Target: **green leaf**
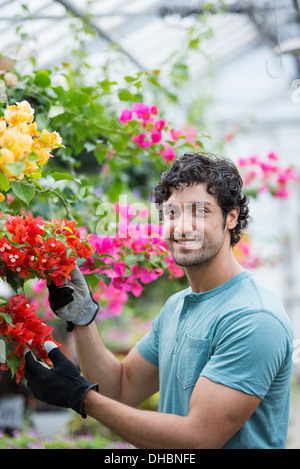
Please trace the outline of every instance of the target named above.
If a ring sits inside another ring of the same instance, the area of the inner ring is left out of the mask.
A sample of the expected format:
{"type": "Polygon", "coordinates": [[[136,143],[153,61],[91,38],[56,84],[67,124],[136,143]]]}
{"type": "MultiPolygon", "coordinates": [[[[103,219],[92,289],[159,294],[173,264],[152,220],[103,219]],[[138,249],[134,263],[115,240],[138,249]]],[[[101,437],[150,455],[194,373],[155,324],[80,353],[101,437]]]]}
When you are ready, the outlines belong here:
{"type": "Polygon", "coordinates": [[[21,277],[16,273],[7,268],[6,271],[6,281],[16,293],[24,287],[24,283],[25,279],[21,277]]]}
{"type": "Polygon", "coordinates": [[[10,186],[10,184],[8,180],[2,171],[0,171],[0,186],[1,190],[8,191],[10,186]]]}
{"type": "Polygon", "coordinates": [[[189,42],[189,48],[192,49],[196,49],[198,47],[200,40],[199,38],[194,38],[196,39],[191,39],[189,42]]]}
{"type": "Polygon", "coordinates": [[[122,101],[136,101],[136,96],[134,96],[131,92],[126,89],[123,89],[118,92],[119,99],[122,101]]]}
{"type": "Polygon", "coordinates": [[[11,187],[13,192],[17,197],[28,205],[31,201],[35,194],[35,186],[26,182],[18,181],[12,181],[11,183],[11,187]]]}
{"type": "Polygon", "coordinates": [[[7,163],[6,166],[13,175],[17,177],[23,172],[26,167],[26,164],[22,162],[18,162],[16,163],[7,163]]]}
{"type": "Polygon", "coordinates": [[[134,254],[131,254],[127,255],[124,259],[124,260],[127,266],[128,265],[134,265],[136,262],[136,256],[134,254]]]}
{"type": "MultiPolygon", "coordinates": [[[[12,326],[14,325],[12,321],[12,319],[10,315],[6,313],[0,313],[0,317],[2,317],[8,324],[12,326]]],[[[6,302],[7,304],[7,301],[6,302]]]]}
{"type": "Polygon", "coordinates": [[[80,182],[80,180],[79,179],[75,179],[71,174],[67,173],[63,173],[56,171],[58,172],[54,172],[50,175],[54,178],[55,181],[64,180],[70,180],[78,182],[80,182]]]}
{"type": "Polygon", "coordinates": [[[42,88],[46,88],[50,86],[51,84],[51,80],[49,77],[50,72],[47,70],[40,70],[36,72],[35,77],[35,83],[42,88]]]}
{"type": "Polygon", "coordinates": [[[14,355],[13,355],[9,358],[7,358],[7,365],[11,372],[13,378],[15,374],[17,370],[22,361],[20,358],[14,355]]]}

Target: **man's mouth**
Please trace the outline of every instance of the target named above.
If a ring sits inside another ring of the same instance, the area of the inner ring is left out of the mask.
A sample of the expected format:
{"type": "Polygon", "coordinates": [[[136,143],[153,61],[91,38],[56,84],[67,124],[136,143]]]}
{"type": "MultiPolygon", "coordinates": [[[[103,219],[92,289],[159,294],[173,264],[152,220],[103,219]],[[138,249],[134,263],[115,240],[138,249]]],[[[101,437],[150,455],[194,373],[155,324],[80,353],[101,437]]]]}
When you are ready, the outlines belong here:
{"type": "Polygon", "coordinates": [[[198,243],[200,241],[202,241],[198,238],[192,239],[175,239],[174,237],[174,241],[179,244],[182,245],[188,246],[191,245],[198,243]]]}

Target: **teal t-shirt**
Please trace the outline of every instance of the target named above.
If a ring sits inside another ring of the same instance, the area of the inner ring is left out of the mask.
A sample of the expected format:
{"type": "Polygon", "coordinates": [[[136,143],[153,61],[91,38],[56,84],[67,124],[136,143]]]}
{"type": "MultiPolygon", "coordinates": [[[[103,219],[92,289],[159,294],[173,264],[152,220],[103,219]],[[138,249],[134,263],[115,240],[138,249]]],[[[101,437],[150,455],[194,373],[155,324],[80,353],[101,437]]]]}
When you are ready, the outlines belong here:
{"type": "Polygon", "coordinates": [[[250,394],[259,396],[262,400],[252,415],[237,433],[225,444],[224,448],[251,449],[285,448],[289,417],[290,395],[290,385],[292,369],[293,337],[292,326],[283,307],[275,294],[258,283],[250,271],[243,271],[218,288],[202,293],[193,293],[190,287],[173,295],[169,298],[158,316],[153,322],[151,331],[137,343],[137,349],[144,358],[159,368],[159,412],[188,415],[191,394],[198,378],[203,376],[213,381],[250,394]]]}

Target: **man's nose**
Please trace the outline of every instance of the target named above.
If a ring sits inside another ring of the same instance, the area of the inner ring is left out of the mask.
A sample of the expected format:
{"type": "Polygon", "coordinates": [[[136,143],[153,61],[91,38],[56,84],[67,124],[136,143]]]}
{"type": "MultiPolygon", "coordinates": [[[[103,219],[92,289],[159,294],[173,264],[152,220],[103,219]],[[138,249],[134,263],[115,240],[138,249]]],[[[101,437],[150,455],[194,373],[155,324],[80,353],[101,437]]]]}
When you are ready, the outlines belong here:
{"type": "Polygon", "coordinates": [[[196,224],[193,219],[193,218],[190,214],[186,213],[183,212],[181,215],[176,221],[174,232],[175,237],[179,238],[181,237],[185,237],[187,238],[192,235],[193,236],[196,230],[196,224]]]}

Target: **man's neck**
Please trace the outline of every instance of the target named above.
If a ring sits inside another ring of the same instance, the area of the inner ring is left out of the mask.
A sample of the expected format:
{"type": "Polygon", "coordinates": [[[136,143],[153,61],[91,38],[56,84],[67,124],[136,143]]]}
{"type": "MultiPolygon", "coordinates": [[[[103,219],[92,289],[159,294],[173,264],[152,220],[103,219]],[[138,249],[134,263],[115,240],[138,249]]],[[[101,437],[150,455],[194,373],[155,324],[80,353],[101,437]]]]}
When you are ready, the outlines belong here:
{"type": "Polygon", "coordinates": [[[216,257],[196,266],[188,267],[185,268],[186,275],[190,284],[192,291],[196,293],[200,293],[211,290],[225,283],[233,277],[244,270],[242,266],[237,262],[231,250],[228,256],[229,257],[221,258],[216,257]]]}

